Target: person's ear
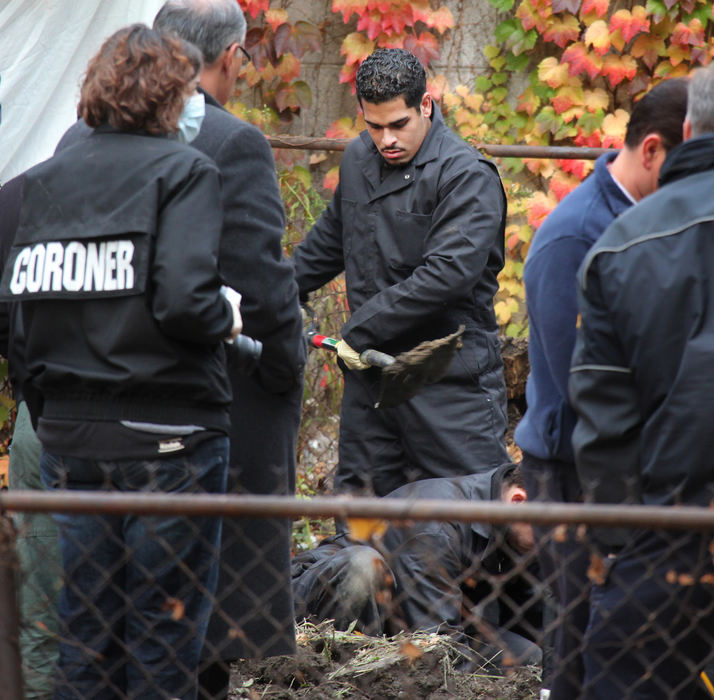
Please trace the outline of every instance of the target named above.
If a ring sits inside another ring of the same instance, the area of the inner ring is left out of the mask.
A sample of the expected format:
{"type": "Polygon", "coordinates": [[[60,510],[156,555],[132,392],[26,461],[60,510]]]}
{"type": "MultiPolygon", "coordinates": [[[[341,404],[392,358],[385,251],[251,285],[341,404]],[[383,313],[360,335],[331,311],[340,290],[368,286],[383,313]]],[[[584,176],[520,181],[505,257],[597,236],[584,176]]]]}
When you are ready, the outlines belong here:
{"type": "Polygon", "coordinates": [[[521,487],[515,486],[511,491],[509,495],[508,499],[510,503],[521,503],[527,501],[527,495],[525,489],[521,487]]]}
{"type": "Polygon", "coordinates": [[[665,151],[662,138],[659,134],[654,132],[646,135],[640,146],[641,160],[642,165],[645,169],[649,170],[656,166],[658,167],[660,162],[659,159],[660,154],[665,151]]]}
{"type": "Polygon", "coordinates": [[[239,49],[237,43],[233,43],[225,49],[220,58],[221,62],[221,70],[224,74],[229,75],[232,69],[234,58],[236,53],[239,49]]]}
{"type": "Polygon", "coordinates": [[[430,118],[432,114],[433,105],[431,95],[427,92],[425,92],[421,100],[420,107],[420,111],[423,117],[430,118]]]}
{"type": "Polygon", "coordinates": [[[692,127],[690,119],[685,118],[682,129],[683,135],[683,141],[689,140],[692,136],[692,127]]]}

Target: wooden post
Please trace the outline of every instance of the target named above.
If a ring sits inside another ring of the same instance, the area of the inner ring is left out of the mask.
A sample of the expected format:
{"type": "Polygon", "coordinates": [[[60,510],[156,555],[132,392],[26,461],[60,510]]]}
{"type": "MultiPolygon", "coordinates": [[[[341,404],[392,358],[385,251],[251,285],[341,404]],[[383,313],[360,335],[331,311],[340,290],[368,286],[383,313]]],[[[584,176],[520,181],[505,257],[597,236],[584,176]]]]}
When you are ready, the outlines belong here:
{"type": "Polygon", "coordinates": [[[1,512],[0,520],[0,682],[4,688],[1,696],[6,700],[23,700],[24,695],[19,644],[19,634],[20,626],[16,587],[19,565],[15,547],[16,539],[13,523],[7,514],[1,512]]]}

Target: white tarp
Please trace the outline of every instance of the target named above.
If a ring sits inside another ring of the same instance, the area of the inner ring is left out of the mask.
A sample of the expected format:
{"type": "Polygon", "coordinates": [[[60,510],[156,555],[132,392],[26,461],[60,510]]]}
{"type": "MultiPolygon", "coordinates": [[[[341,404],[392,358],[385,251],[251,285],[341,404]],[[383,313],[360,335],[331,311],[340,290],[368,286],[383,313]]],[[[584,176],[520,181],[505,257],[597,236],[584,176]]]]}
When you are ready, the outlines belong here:
{"type": "Polygon", "coordinates": [[[59,138],[75,120],[81,80],[90,59],[108,36],[121,27],[132,22],[143,22],[150,25],[163,0],[0,0],[0,184],[52,155],[59,138]]]}

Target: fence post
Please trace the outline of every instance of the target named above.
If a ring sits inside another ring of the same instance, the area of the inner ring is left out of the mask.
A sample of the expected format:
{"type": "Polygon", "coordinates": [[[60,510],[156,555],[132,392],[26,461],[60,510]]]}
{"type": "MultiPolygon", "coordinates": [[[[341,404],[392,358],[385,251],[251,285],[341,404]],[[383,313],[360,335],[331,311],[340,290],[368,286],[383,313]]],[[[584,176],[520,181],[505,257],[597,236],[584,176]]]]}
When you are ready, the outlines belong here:
{"type": "Polygon", "coordinates": [[[2,697],[6,700],[23,700],[23,685],[19,644],[19,613],[16,588],[16,575],[19,567],[15,544],[15,530],[11,519],[6,513],[0,513],[0,679],[5,690],[2,697]]]}

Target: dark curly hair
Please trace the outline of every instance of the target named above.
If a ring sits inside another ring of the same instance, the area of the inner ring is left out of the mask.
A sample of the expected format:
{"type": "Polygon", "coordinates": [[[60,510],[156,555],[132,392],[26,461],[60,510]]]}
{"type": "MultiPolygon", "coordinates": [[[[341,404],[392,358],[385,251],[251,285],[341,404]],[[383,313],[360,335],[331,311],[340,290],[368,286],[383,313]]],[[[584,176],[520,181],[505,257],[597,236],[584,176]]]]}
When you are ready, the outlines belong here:
{"type": "Polygon", "coordinates": [[[421,63],[412,53],[400,48],[392,49],[378,49],[367,58],[359,67],[356,78],[356,93],[361,106],[363,100],[372,104],[380,104],[402,96],[407,107],[418,108],[426,89],[426,73],[421,63]]]}
{"type": "Polygon", "coordinates": [[[199,49],[176,37],[165,36],[142,24],[133,24],[114,33],[90,61],[81,90],[78,114],[91,128],[106,123],[121,131],[144,131],[155,135],[175,132],[185,99],[193,89],[192,82],[197,78],[202,66],[202,58],[199,49]]]}

